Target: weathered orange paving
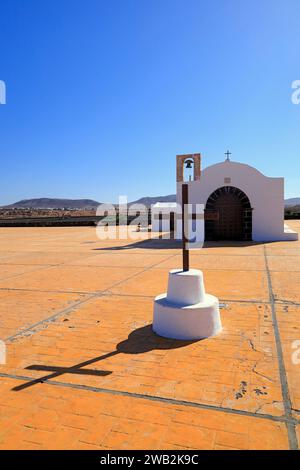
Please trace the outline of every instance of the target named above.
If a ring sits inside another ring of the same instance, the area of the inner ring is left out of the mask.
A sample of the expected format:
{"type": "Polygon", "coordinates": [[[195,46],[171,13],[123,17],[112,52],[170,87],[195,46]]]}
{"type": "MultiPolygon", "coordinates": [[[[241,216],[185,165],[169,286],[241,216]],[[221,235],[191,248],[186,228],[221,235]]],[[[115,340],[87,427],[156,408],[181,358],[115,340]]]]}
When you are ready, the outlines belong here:
{"type": "Polygon", "coordinates": [[[55,315],[57,311],[63,310],[75,305],[79,302],[88,297],[83,294],[57,293],[46,293],[42,296],[40,292],[15,290],[0,290],[1,319],[0,322],[0,338],[7,338],[13,336],[29,327],[33,324],[55,315]]]}
{"type": "MultiPolygon", "coordinates": [[[[84,449],[286,449],[298,447],[300,419],[300,356],[295,347],[300,348],[299,290],[298,265],[300,242],[211,244],[200,251],[191,251],[191,265],[204,271],[207,291],[217,295],[224,304],[221,312],[224,331],[218,336],[207,340],[189,343],[158,338],[151,330],[153,296],[166,290],[168,269],[180,266],[180,246],[166,240],[132,241],[98,240],[92,227],[71,228],[0,228],[0,265],[3,269],[22,269],[14,276],[0,276],[0,337],[7,340],[7,364],[0,366],[0,448],[19,449],[84,449]]],[[[290,226],[299,231],[300,221],[291,221],[290,226]]]]}
{"type": "Polygon", "coordinates": [[[161,449],[243,449],[247,448],[284,449],[288,447],[287,434],[283,423],[260,418],[236,415],[223,412],[155,402],[123,396],[114,397],[108,394],[92,393],[87,391],[62,387],[56,387],[46,384],[37,384],[33,389],[11,399],[11,388],[18,384],[16,380],[5,378],[0,381],[2,411],[0,420],[2,432],[0,438],[0,447],[10,449],[67,449],[142,449],[146,448],[161,449]]]}

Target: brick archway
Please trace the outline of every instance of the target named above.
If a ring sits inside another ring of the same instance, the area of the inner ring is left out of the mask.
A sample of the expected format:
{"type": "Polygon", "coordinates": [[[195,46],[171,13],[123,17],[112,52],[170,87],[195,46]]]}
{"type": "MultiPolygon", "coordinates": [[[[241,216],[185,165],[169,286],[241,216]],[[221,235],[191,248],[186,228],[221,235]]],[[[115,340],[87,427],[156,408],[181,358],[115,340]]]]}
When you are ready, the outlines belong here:
{"type": "Polygon", "coordinates": [[[231,186],[223,186],[214,191],[209,197],[206,204],[205,213],[205,240],[252,240],[252,209],[249,199],[245,193],[238,188],[231,186]]]}

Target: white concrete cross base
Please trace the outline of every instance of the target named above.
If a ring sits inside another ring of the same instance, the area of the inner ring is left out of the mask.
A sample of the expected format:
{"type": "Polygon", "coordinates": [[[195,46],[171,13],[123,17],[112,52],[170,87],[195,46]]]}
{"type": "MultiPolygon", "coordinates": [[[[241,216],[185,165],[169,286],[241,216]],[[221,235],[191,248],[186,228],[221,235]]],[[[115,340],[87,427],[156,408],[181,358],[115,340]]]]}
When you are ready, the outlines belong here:
{"type": "Polygon", "coordinates": [[[169,272],[168,287],[168,292],[157,296],[154,301],[153,330],[156,334],[167,338],[183,340],[190,340],[203,339],[218,334],[222,329],[219,307],[219,301],[217,297],[205,293],[203,278],[203,273],[199,270],[191,269],[188,271],[183,271],[179,269],[174,269],[169,272]]]}

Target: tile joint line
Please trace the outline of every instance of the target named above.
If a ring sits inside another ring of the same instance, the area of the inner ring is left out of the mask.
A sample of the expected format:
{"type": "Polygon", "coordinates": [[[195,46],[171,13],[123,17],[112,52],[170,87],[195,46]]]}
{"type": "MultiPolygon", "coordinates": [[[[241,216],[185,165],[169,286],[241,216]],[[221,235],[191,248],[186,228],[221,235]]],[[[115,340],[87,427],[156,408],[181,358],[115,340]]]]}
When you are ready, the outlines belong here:
{"type": "MultiPolygon", "coordinates": [[[[170,398],[133,392],[103,388],[79,384],[50,380],[45,379],[42,384],[44,384],[66,388],[70,388],[83,390],[96,393],[103,393],[108,394],[152,401],[156,401],[161,403],[165,403],[176,406],[183,406],[209,410],[211,411],[222,412],[242,416],[246,416],[261,419],[265,419],[277,422],[281,422],[294,425],[300,423],[300,420],[293,418],[289,418],[285,416],[277,416],[269,414],[258,413],[242,410],[211,405],[189,401],[170,398]]],[[[5,378],[26,381],[33,380],[33,377],[16,375],[14,374],[0,373],[0,377],[5,378]]],[[[40,379],[34,379],[38,383],[40,379]]]]}
{"type": "MultiPolygon", "coordinates": [[[[21,337],[28,332],[35,329],[43,324],[54,320],[60,316],[66,314],[70,313],[78,306],[89,301],[102,296],[109,292],[111,288],[112,289],[120,284],[129,280],[147,271],[152,268],[161,263],[161,261],[149,266],[144,269],[140,270],[127,278],[117,282],[112,285],[101,291],[96,292],[86,293],[87,297],[84,299],[74,302],[74,304],[58,312],[47,318],[42,320],[11,336],[5,339],[6,342],[9,342],[21,337]]],[[[177,255],[173,254],[166,258],[166,260],[170,259],[177,255]]]]}
{"type": "Polygon", "coordinates": [[[298,444],[295,426],[295,424],[293,421],[292,406],[289,392],[288,383],[285,365],[284,361],[281,341],[279,327],[276,312],[276,307],[273,290],[271,274],[268,263],[267,252],[265,245],[264,246],[264,254],[270,301],[271,306],[272,320],[277,353],[278,359],[278,364],[282,394],[285,413],[286,419],[287,417],[286,423],[288,435],[290,450],[298,450],[298,444]]]}

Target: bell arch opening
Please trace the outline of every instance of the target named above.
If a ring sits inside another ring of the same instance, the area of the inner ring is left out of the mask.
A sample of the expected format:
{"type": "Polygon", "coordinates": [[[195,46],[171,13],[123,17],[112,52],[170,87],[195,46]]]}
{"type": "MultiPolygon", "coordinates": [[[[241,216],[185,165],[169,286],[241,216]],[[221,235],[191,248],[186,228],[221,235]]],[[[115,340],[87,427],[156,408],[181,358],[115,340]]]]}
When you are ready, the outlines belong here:
{"type": "Polygon", "coordinates": [[[188,158],[184,160],[183,165],[183,181],[186,182],[190,181],[194,181],[195,177],[194,172],[194,159],[192,158],[188,158]]]}
{"type": "Polygon", "coordinates": [[[224,186],[215,190],[208,198],[205,209],[205,240],[209,241],[214,240],[235,240],[252,241],[252,210],[249,198],[243,191],[236,187],[230,186],[224,186]]]}

